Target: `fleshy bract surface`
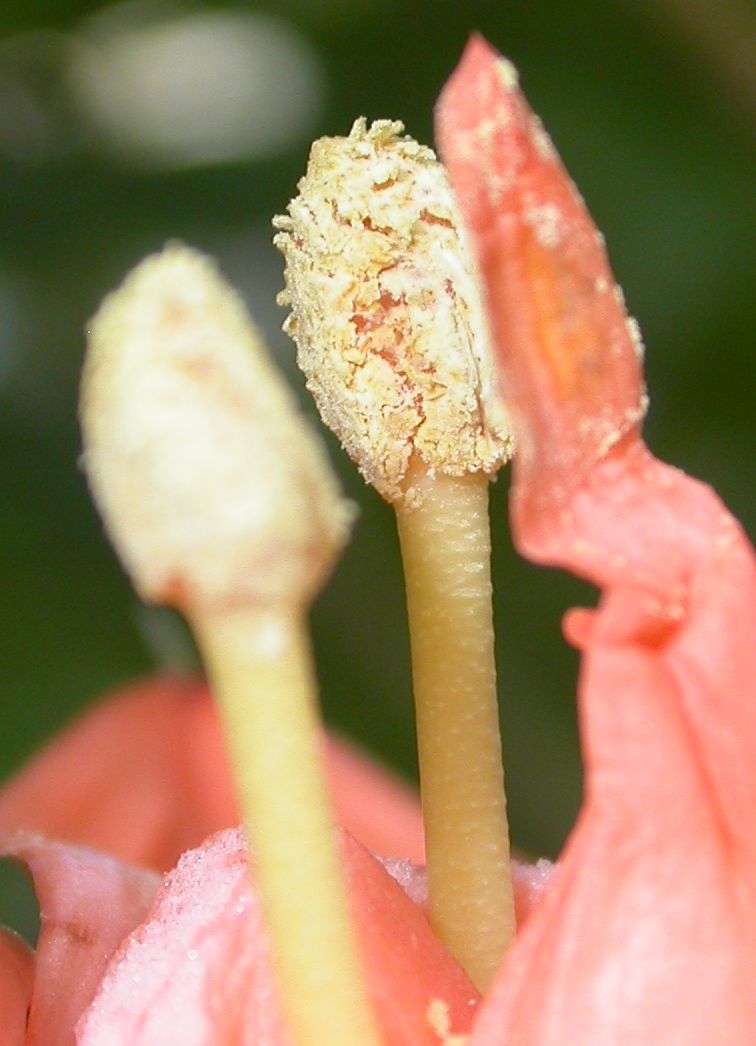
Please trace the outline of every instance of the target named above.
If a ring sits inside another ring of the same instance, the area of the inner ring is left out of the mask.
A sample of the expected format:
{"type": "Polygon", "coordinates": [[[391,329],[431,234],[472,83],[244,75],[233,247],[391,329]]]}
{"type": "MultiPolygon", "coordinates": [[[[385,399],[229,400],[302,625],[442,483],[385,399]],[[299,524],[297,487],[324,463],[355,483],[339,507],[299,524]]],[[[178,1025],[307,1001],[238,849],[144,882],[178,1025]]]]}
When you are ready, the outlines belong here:
{"type": "Polygon", "coordinates": [[[598,611],[574,611],[565,624],[568,637],[584,651],[578,704],[587,777],[584,803],[552,889],[519,936],[482,1008],[469,1046],[663,1043],[667,1046],[748,1045],[756,1025],[756,645],[756,565],[747,538],[711,490],[651,457],[639,435],[644,398],[636,333],[624,317],[597,231],[518,88],[514,72],[482,40],[474,38],[440,100],[437,116],[440,147],[476,250],[496,344],[503,395],[515,421],[520,450],[515,460],[512,519],[516,543],[527,557],[581,574],[602,588],[598,611]]]}

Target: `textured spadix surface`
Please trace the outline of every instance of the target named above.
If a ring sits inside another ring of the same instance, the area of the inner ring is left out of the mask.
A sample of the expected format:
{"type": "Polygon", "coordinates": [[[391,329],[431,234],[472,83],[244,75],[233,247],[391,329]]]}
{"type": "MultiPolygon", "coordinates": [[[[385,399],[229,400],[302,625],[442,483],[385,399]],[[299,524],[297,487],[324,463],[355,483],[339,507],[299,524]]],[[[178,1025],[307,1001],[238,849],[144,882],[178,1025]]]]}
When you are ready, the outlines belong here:
{"type": "Polygon", "coordinates": [[[120,289],[109,296],[92,322],[82,388],[81,417],[84,440],[84,460],[90,483],[112,539],[141,594],[149,600],[182,606],[306,600],[319,586],[346,538],[350,510],[339,494],[317,437],[307,428],[273,366],[240,298],[226,285],[210,261],[189,248],[171,246],[137,266],[120,289]]]}
{"type": "Polygon", "coordinates": [[[413,492],[407,472],[413,454],[429,468],[455,475],[479,471],[493,474],[512,454],[512,441],[506,414],[491,394],[493,386],[484,321],[470,259],[459,233],[455,206],[444,170],[432,150],[403,135],[403,124],[382,119],[369,126],[360,118],[348,137],[323,138],[313,144],[308,167],[287,215],[278,218],[276,242],[286,258],[286,288],[279,302],[292,308],[284,327],[298,345],[298,361],[325,422],[332,428],[365,477],[389,501],[413,492]]]}

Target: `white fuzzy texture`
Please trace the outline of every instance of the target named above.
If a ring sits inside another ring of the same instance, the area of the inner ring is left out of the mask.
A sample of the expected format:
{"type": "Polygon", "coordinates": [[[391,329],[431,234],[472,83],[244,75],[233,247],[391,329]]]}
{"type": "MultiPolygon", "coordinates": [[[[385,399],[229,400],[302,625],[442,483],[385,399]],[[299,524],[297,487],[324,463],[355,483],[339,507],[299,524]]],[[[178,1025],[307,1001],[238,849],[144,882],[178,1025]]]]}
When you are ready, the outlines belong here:
{"type": "Polygon", "coordinates": [[[224,283],[211,261],[183,246],[171,246],[137,266],[120,289],[109,296],[92,322],[82,387],[81,410],[85,464],[90,484],[114,544],[142,597],[153,602],[208,609],[237,605],[306,603],[325,578],[347,535],[350,510],[340,495],[316,436],[307,429],[289,393],[272,365],[239,297],[224,283]]]}

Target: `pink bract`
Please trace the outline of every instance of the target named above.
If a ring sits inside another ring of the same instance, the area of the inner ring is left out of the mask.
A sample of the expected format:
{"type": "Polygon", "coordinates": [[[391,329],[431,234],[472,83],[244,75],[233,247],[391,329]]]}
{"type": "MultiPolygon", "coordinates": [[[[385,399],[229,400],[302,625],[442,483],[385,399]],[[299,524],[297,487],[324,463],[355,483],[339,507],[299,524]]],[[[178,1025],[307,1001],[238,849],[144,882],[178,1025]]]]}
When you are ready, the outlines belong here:
{"type": "Polygon", "coordinates": [[[564,1044],[631,1046],[642,1043],[747,1046],[756,1028],[756,572],[753,549],[713,491],[653,458],[639,437],[643,398],[639,346],[604,258],[602,241],[539,124],[526,107],[509,67],[480,39],[473,40],[440,99],[437,116],[439,145],[461,205],[482,273],[505,399],[513,414],[520,448],[514,464],[512,523],[517,547],[537,561],[567,568],[601,587],[598,611],[574,611],[566,620],[567,637],[584,650],[578,708],[587,777],[583,807],[562,858],[553,889],[519,936],[480,1012],[469,1046],[564,1044]]]}

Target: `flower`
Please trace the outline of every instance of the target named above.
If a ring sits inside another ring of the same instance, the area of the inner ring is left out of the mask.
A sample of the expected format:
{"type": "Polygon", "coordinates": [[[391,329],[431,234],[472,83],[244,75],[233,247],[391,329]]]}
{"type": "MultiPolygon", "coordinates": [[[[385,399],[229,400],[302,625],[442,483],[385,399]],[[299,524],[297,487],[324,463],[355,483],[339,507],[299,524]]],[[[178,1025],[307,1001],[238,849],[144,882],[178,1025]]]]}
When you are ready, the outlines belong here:
{"type": "MultiPolygon", "coordinates": [[[[512,68],[475,38],[438,103],[438,137],[482,280],[503,392],[518,442],[512,503],[512,527],[519,550],[537,561],[562,566],[593,581],[602,591],[599,608],[568,614],[564,632],[583,652],[579,701],[587,781],[582,813],[538,905],[539,871],[523,873],[517,936],[483,1000],[431,931],[422,912],[422,878],[408,862],[390,865],[393,876],[348,833],[340,835],[340,854],[373,1008],[386,1043],[451,1043],[469,1032],[468,1046],[634,1045],[640,1043],[747,1046],[756,1026],[756,725],[754,627],[756,623],[756,561],[744,534],[711,490],[653,459],[640,436],[645,400],[636,327],[627,320],[597,233],[542,130],[525,106],[512,68]]],[[[131,869],[91,851],[26,835],[5,836],[2,846],[30,866],[42,903],[42,931],[35,959],[9,935],[0,936],[0,1023],[7,1042],[140,1043],[291,1043],[279,1005],[256,891],[246,878],[247,847],[233,829],[192,841],[234,813],[223,763],[212,713],[203,691],[172,682],[121,695],[39,759],[0,799],[0,829],[21,816],[28,826],[121,848],[129,860],[170,864],[176,850],[197,842],[162,883],[146,869],[131,869]],[[99,746],[109,754],[127,726],[132,736],[158,716],[178,735],[191,715],[203,723],[183,748],[166,750],[148,725],[138,746],[165,801],[152,813],[146,801],[135,803],[147,832],[120,839],[110,826],[140,778],[113,783],[113,760],[87,766],[87,776],[68,786],[86,806],[93,788],[105,799],[87,826],[34,798],[51,774],[62,780],[99,746]],[[198,791],[197,824],[185,816],[187,767],[199,757],[213,786],[198,791]]],[[[331,742],[335,797],[368,789],[388,816],[376,848],[417,846],[417,811],[376,772],[331,742]]]]}

